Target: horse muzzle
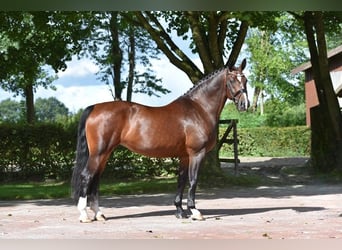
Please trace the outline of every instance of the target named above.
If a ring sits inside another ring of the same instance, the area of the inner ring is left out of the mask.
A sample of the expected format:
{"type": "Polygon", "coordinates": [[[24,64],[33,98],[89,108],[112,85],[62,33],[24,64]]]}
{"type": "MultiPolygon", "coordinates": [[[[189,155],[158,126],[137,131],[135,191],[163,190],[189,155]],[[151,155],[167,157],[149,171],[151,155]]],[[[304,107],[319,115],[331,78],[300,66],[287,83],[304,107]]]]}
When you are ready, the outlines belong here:
{"type": "Polygon", "coordinates": [[[248,99],[247,92],[245,91],[240,91],[240,95],[239,96],[234,98],[235,103],[238,110],[238,111],[242,112],[247,111],[250,105],[250,103],[248,99]]]}

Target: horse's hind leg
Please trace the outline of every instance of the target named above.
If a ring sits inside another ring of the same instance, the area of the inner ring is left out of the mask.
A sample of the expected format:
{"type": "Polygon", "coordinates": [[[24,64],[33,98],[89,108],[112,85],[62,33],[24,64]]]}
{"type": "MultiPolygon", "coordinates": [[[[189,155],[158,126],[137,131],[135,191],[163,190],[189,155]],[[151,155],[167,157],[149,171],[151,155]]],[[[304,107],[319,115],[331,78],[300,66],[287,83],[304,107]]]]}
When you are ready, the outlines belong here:
{"type": "Polygon", "coordinates": [[[80,216],[79,218],[81,222],[87,223],[92,221],[88,216],[86,209],[89,202],[90,207],[95,213],[95,218],[98,219],[104,217],[98,206],[98,194],[99,180],[101,173],[100,162],[100,156],[91,156],[88,160],[87,165],[84,169],[81,174],[81,189],[80,196],[77,207],[80,212],[80,216]]]}
{"type": "Polygon", "coordinates": [[[81,185],[79,198],[78,202],[77,207],[80,213],[79,221],[84,223],[91,222],[86,211],[88,201],[87,199],[88,189],[90,184],[92,180],[93,175],[91,173],[88,168],[88,163],[87,166],[82,172],[81,175],[81,181],[80,185],[81,185]]]}
{"type": "Polygon", "coordinates": [[[102,173],[103,172],[108,159],[110,157],[112,150],[109,150],[104,153],[96,157],[95,158],[94,162],[98,167],[90,185],[88,190],[89,200],[89,205],[91,210],[93,211],[95,215],[94,219],[98,221],[104,221],[107,219],[106,218],[101,211],[99,207],[99,187],[100,177],[102,173]]]}
{"type": "Polygon", "coordinates": [[[90,208],[94,213],[95,214],[94,219],[98,221],[105,221],[106,219],[99,207],[99,202],[98,197],[99,197],[98,193],[99,185],[100,173],[97,173],[94,177],[92,182],[89,188],[89,204],[90,208]]]}

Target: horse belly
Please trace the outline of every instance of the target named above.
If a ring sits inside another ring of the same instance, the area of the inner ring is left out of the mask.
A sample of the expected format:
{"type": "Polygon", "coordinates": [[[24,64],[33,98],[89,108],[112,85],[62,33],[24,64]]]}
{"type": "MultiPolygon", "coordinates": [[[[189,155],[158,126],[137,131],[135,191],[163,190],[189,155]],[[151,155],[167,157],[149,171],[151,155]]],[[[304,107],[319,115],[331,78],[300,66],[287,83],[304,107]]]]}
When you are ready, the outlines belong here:
{"type": "Polygon", "coordinates": [[[185,145],[184,138],[178,135],[172,134],[168,131],[153,131],[150,133],[139,133],[135,136],[127,137],[121,141],[121,145],[127,148],[132,151],[146,156],[153,157],[180,157],[185,155],[185,145]]]}

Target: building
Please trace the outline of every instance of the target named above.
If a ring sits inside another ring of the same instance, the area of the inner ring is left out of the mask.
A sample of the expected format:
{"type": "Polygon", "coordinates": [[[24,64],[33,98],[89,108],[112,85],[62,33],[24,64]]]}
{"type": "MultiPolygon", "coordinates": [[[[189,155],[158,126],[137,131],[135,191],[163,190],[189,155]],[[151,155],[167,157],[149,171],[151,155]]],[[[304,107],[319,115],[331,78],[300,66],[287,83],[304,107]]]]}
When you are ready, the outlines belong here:
{"type": "MultiPolygon", "coordinates": [[[[318,105],[319,103],[313,78],[313,74],[312,69],[311,62],[307,62],[290,71],[292,74],[296,74],[300,72],[305,72],[305,89],[306,111],[306,123],[309,127],[311,123],[310,120],[310,109],[313,107],[318,105]]],[[[338,97],[339,104],[342,110],[342,45],[341,45],[327,52],[328,58],[329,68],[330,74],[335,92],[338,97]]]]}

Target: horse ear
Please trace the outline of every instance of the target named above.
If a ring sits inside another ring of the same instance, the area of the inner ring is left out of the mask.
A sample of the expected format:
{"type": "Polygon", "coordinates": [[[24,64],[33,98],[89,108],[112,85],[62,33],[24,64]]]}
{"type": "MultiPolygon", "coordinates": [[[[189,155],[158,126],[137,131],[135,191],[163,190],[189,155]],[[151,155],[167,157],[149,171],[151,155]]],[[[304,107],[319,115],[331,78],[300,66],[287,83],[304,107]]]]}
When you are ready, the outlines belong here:
{"type": "Polygon", "coordinates": [[[246,58],[244,58],[239,68],[241,72],[243,71],[246,66],[246,58]]]}

